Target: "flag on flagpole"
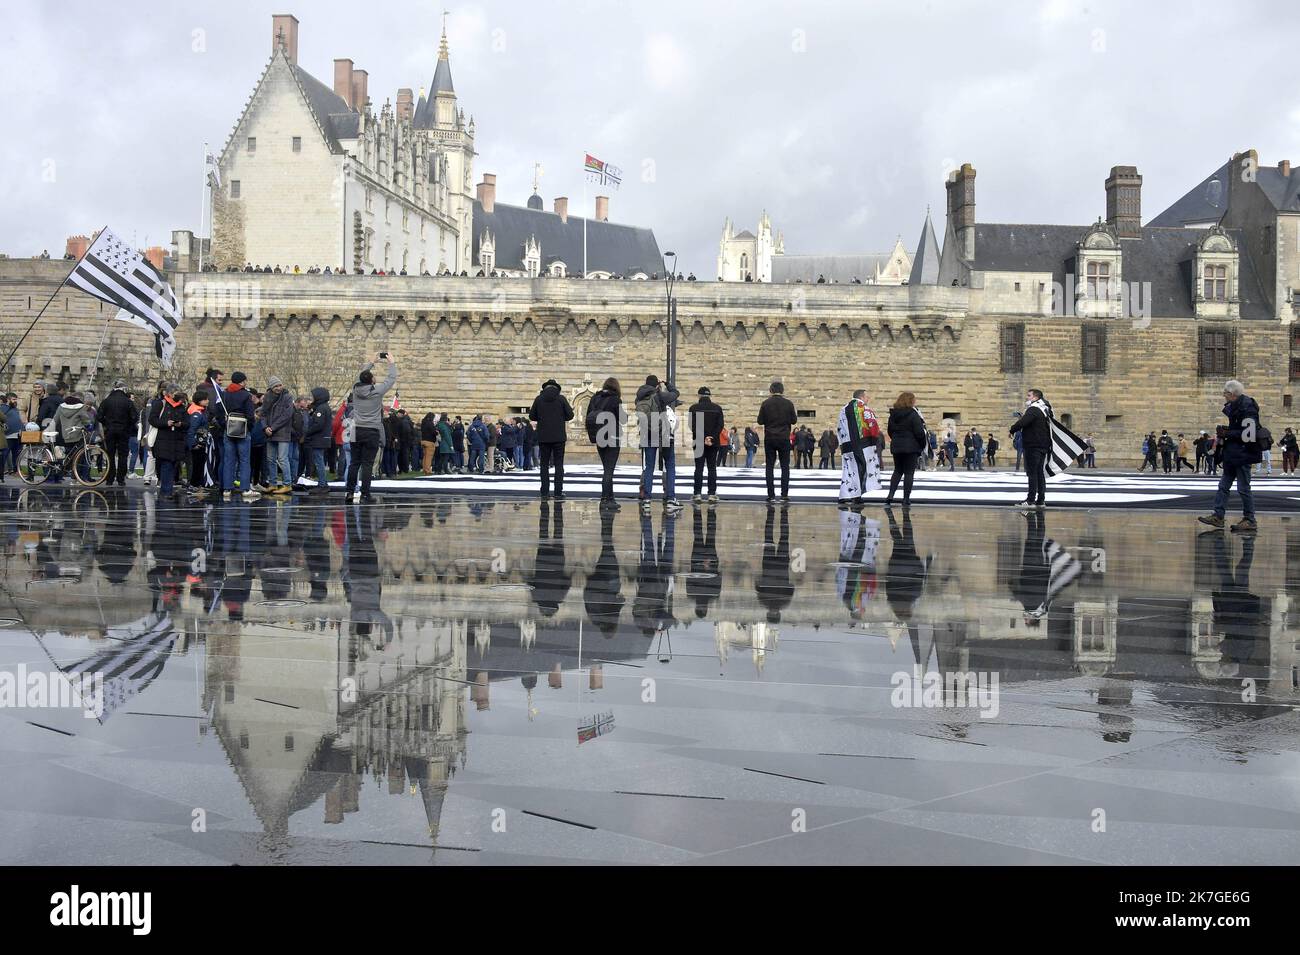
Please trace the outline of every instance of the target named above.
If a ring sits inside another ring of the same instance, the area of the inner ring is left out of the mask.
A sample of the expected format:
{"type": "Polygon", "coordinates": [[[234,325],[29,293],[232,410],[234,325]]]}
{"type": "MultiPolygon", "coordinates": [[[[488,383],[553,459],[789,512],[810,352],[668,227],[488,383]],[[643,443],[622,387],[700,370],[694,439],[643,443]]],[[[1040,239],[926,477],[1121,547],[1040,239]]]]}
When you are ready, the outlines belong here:
{"type": "Polygon", "coordinates": [[[393,397],[390,406],[390,410],[393,411],[401,410],[401,406],[398,392],[394,389],[393,397]]]}
{"type": "Polygon", "coordinates": [[[208,181],[214,189],[221,189],[221,184],[219,166],[217,160],[209,150],[206,154],[206,165],[208,181]]]}
{"type": "Polygon", "coordinates": [[[586,153],[584,169],[588,179],[601,185],[611,185],[618,188],[621,183],[622,175],[622,170],[596,158],[586,153]]]}
{"type": "Polygon", "coordinates": [[[168,364],[175,347],[175,333],[182,318],[182,309],[165,278],[138,252],[105,227],[99,234],[65,281],[101,301],[118,306],[118,318],[154,333],[158,355],[168,364]]]}

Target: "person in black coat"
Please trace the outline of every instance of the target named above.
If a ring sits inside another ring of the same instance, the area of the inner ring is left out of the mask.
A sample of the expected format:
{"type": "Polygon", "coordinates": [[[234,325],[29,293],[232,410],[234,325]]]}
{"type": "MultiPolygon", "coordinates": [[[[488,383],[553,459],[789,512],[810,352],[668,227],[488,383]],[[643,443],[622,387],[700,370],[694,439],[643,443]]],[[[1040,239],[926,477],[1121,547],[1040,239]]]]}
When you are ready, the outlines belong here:
{"type": "Polygon", "coordinates": [[[893,501],[900,478],[903,483],[903,503],[906,507],[910,502],[915,471],[921,455],[926,448],[928,439],[924,421],[915,407],[915,395],[911,392],[902,392],[890,412],[887,426],[894,466],[890,481],[886,504],[893,501]]]}
{"type": "Polygon", "coordinates": [[[155,405],[147,424],[157,429],[157,434],[152,450],[157,462],[161,491],[164,496],[173,495],[175,491],[175,480],[182,462],[187,459],[186,438],[190,424],[187,412],[187,396],[182,392],[173,387],[166,389],[162,399],[155,405]]]}
{"type": "Polygon", "coordinates": [[[717,470],[720,435],[724,426],[724,410],[711,400],[711,390],[707,387],[700,387],[697,393],[700,399],[688,409],[688,418],[694,446],[694,502],[700,504],[705,470],[707,468],[709,497],[713,502],[717,502],[717,470]]]}
{"type": "Polygon", "coordinates": [[[1011,436],[1021,433],[1028,487],[1025,505],[1041,508],[1045,506],[1046,463],[1052,447],[1051,426],[1051,406],[1046,401],[1041,390],[1029,389],[1026,394],[1026,410],[1010,429],[1011,436]]]}
{"type": "Polygon", "coordinates": [[[626,412],[621,403],[621,388],[617,378],[609,377],[604,382],[600,391],[590,399],[584,422],[589,439],[596,447],[603,468],[601,506],[616,510],[620,507],[614,499],[613,476],[621,445],[621,436],[626,423],[626,412]]]}
{"type": "Polygon", "coordinates": [[[1243,509],[1243,520],[1232,526],[1232,531],[1253,533],[1256,529],[1254,498],[1250,483],[1252,466],[1261,462],[1263,449],[1259,408],[1255,400],[1246,394],[1241,382],[1234,379],[1225,384],[1223,394],[1225,401],[1223,412],[1228,419],[1228,423],[1216,445],[1216,454],[1221,460],[1223,473],[1216,493],[1212,515],[1198,518],[1200,522],[1223,528],[1227,502],[1232,488],[1236,482],[1243,509]]]}
{"type": "Polygon", "coordinates": [[[328,480],[325,462],[325,454],[332,442],[333,416],[329,405],[331,393],[324,387],[312,388],[311,404],[306,413],[306,421],[303,440],[304,451],[310,455],[317,479],[316,493],[326,493],[328,489],[328,480]]]}
{"type": "Polygon", "coordinates": [[[563,501],[564,463],[564,453],[567,436],[566,424],[574,418],[574,411],[555,380],[547,379],[530,408],[528,418],[537,425],[532,433],[540,453],[541,495],[543,499],[549,497],[551,466],[555,471],[555,498],[563,501]]]}
{"type": "Polygon", "coordinates": [[[119,380],[114,382],[111,392],[98,407],[97,421],[103,433],[105,448],[109,461],[107,484],[125,485],[130,438],[134,432],[138,421],[138,410],[126,392],[126,382],[119,380]]]}

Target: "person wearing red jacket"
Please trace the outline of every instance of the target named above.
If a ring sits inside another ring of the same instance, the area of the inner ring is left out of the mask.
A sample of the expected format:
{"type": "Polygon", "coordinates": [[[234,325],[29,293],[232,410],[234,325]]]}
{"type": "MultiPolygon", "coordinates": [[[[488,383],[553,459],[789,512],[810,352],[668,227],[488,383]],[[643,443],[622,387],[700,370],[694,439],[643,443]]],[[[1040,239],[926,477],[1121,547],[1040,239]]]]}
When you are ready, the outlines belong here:
{"type": "Polygon", "coordinates": [[[336,479],[344,479],[346,475],[350,456],[350,442],[345,440],[345,413],[349,407],[349,400],[343,400],[340,404],[333,417],[331,446],[329,450],[330,460],[336,479]]]}

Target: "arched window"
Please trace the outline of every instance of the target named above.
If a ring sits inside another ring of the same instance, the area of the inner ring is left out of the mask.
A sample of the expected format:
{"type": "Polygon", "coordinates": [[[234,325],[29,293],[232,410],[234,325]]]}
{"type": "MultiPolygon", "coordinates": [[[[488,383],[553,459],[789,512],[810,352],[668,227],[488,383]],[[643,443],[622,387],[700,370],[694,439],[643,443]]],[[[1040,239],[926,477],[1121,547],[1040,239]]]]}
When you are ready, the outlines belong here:
{"type": "Polygon", "coordinates": [[[740,260],[740,271],[743,276],[747,272],[749,265],[748,255],[746,253],[742,253],[740,260]]]}
{"type": "Polygon", "coordinates": [[[386,242],[384,246],[383,261],[383,270],[388,271],[390,267],[391,243],[386,242]]]}

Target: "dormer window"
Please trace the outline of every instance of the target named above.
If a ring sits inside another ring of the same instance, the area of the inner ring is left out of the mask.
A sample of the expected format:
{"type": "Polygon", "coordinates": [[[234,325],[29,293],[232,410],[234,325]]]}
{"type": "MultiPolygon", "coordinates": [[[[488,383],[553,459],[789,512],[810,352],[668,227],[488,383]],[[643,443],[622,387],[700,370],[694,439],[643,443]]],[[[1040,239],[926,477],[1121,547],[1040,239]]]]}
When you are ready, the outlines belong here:
{"type": "Polygon", "coordinates": [[[1074,295],[1078,314],[1087,317],[1117,317],[1122,307],[1122,255],[1119,238],[1112,227],[1099,221],[1084,234],[1077,247],[1076,258],[1077,275],[1074,295]]]}
{"type": "Polygon", "coordinates": [[[1192,275],[1192,291],[1197,318],[1239,318],[1238,274],[1239,264],[1237,247],[1232,235],[1216,225],[1207,230],[1196,246],[1192,275]]]}

